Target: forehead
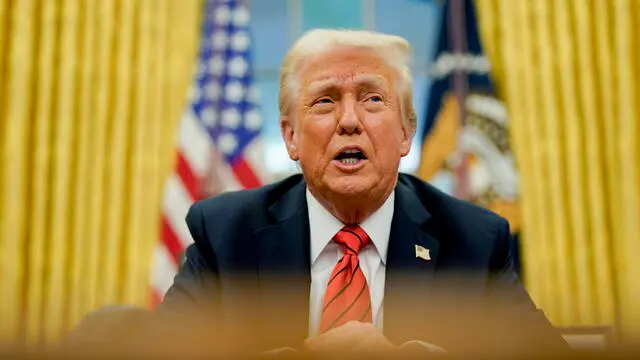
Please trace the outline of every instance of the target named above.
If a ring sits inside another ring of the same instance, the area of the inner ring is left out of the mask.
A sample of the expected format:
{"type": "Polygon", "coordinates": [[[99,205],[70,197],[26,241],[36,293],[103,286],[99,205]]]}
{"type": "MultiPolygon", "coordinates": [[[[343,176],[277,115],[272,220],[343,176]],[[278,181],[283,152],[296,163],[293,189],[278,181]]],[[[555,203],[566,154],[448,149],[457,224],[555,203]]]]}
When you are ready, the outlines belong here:
{"type": "Polygon", "coordinates": [[[302,68],[299,73],[303,86],[312,90],[319,87],[338,86],[350,84],[361,85],[370,85],[378,87],[389,87],[395,82],[395,74],[392,68],[383,61],[378,55],[371,51],[356,49],[345,49],[328,52],[318,55],[310,59],[302,68]]]}

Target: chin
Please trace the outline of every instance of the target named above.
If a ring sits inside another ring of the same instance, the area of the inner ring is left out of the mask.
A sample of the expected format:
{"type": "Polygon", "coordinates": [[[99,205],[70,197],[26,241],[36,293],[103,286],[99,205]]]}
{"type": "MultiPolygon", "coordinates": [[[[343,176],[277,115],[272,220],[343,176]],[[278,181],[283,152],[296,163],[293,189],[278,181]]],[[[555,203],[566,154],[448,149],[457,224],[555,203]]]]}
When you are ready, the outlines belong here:
{"type": "Polygon", "coordinates": [[[350,197],[357,197],[365,195],[371,192],[376,185],[374,181],[360,176],[342,176],[327,183],[329,188],[333,193],[350,197]]]}

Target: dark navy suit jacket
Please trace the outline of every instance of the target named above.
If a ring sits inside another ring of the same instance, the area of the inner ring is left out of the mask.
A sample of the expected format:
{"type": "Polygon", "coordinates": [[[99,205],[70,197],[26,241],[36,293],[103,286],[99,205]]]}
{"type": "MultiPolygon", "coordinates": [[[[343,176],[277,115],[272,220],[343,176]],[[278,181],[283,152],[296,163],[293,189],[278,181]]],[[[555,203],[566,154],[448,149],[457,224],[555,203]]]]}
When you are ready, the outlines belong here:
{"type": "MultiPolygon", "coordinates": [[[[525,350],[564,346],[564,342],[531,300],[514,271],[509,249],[510,228],[505,220],[492,212],[449,196],[411,175],[400,174],[395,191],[395,208],[391,228],[386,267],[383,328],[386,336],[397,343],[417,338],[451,350],[460,347],[478,347],[489,351],[502,348],[525,350]],[[430,249],[430,261],[416,256],[415,244],[430,249]]],[[[185,262],[159,309],[159,313],[170,317],[186,313],[210,324],[247,323],[253,329],[274,335],[270,346],[298,346],[307,334],[310,281],[310,237],[304,178],[300,175],[294,175],[280,182],[256,189],[227,193],[195,203],[190,210],[186,220],[195,243],[187,248],[185,262]]]]}

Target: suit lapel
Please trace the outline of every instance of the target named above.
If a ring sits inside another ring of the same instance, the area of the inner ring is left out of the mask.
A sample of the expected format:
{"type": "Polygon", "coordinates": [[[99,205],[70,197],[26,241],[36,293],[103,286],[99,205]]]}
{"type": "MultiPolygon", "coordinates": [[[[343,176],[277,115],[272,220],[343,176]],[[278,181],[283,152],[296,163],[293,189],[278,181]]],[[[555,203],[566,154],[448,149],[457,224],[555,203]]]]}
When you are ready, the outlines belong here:
{"type": "Polygon", "coordinates": [[[440,246],[438,240],[426,231],[425,225],[431,216],[414,193],[405,185],[399,182],[396,188],[396,196],[394,214],[392,222],[387,256],[384,305],[384,332],[391,340],[400,341],[412,338],[411,324],[425,311],[425,300],[431,292],[433,284],[433,278],[438,260],[440,246]],[[416,246],[428,251],[430,260],[425,259],[416,255],[416,246]]]}
{"type": "Polygon", "coordinates": [[[307,336],[308,330],[309,297],[310,285],[310,241],[308,215],[305,194],[305,185],[302,180],[268,209],[274,218],[273,223],[254,232],[259,243],[258,270],[262,300],[264,325],[274,333],[280,340],[284,339],[291,346],[297,345],[307,336]]]}

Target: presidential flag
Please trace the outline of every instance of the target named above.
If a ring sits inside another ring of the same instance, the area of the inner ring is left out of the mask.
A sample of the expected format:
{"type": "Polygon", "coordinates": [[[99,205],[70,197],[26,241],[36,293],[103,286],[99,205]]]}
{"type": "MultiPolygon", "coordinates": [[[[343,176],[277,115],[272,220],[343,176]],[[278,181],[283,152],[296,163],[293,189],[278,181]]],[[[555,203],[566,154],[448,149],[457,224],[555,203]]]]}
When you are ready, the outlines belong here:
{"type": "Polygon", "coordinates": [[[151,280],[153,304],[158,304],[171,284],[181,262],[185,248],[193,241],[186,225],[185,218],[190,207],[195,201],[226,191],[259,187],[267,180],[265,173],[261,168],[262,156],[259,139],[262,122],[256,89],[253,83],[251,60],[251,41],[249,27],[250,15],[248,7],[244,1],[226,0],[208,0],[203,5],[204,15],[197,71],[192,84],[178,133],[176,165],[166,184],[162,208],[160,240],[155,251],[155,260],[151,280]]]}
{"type": "MultiPolygon", "coordinates": [[[[521,225],[518,197],[518,175],[509,139],[509,121],[504,103],[496,96],[494,84],[491,77],[491,66],[483,51],[477,23],[473,0],[450,0],[445,3],[436,56],[428,70],[433,82],[426,107],[422,154],[418,174],[423,179],[432,183],[446,192],[490,209],[506,218],[509,222],[514,235],[518,233],[521,225]],[[460,104],[461,98],[465,104],[460,104]]],[[[517,257],[518,249],[514,242],[513,253],[517,257]]]]}

